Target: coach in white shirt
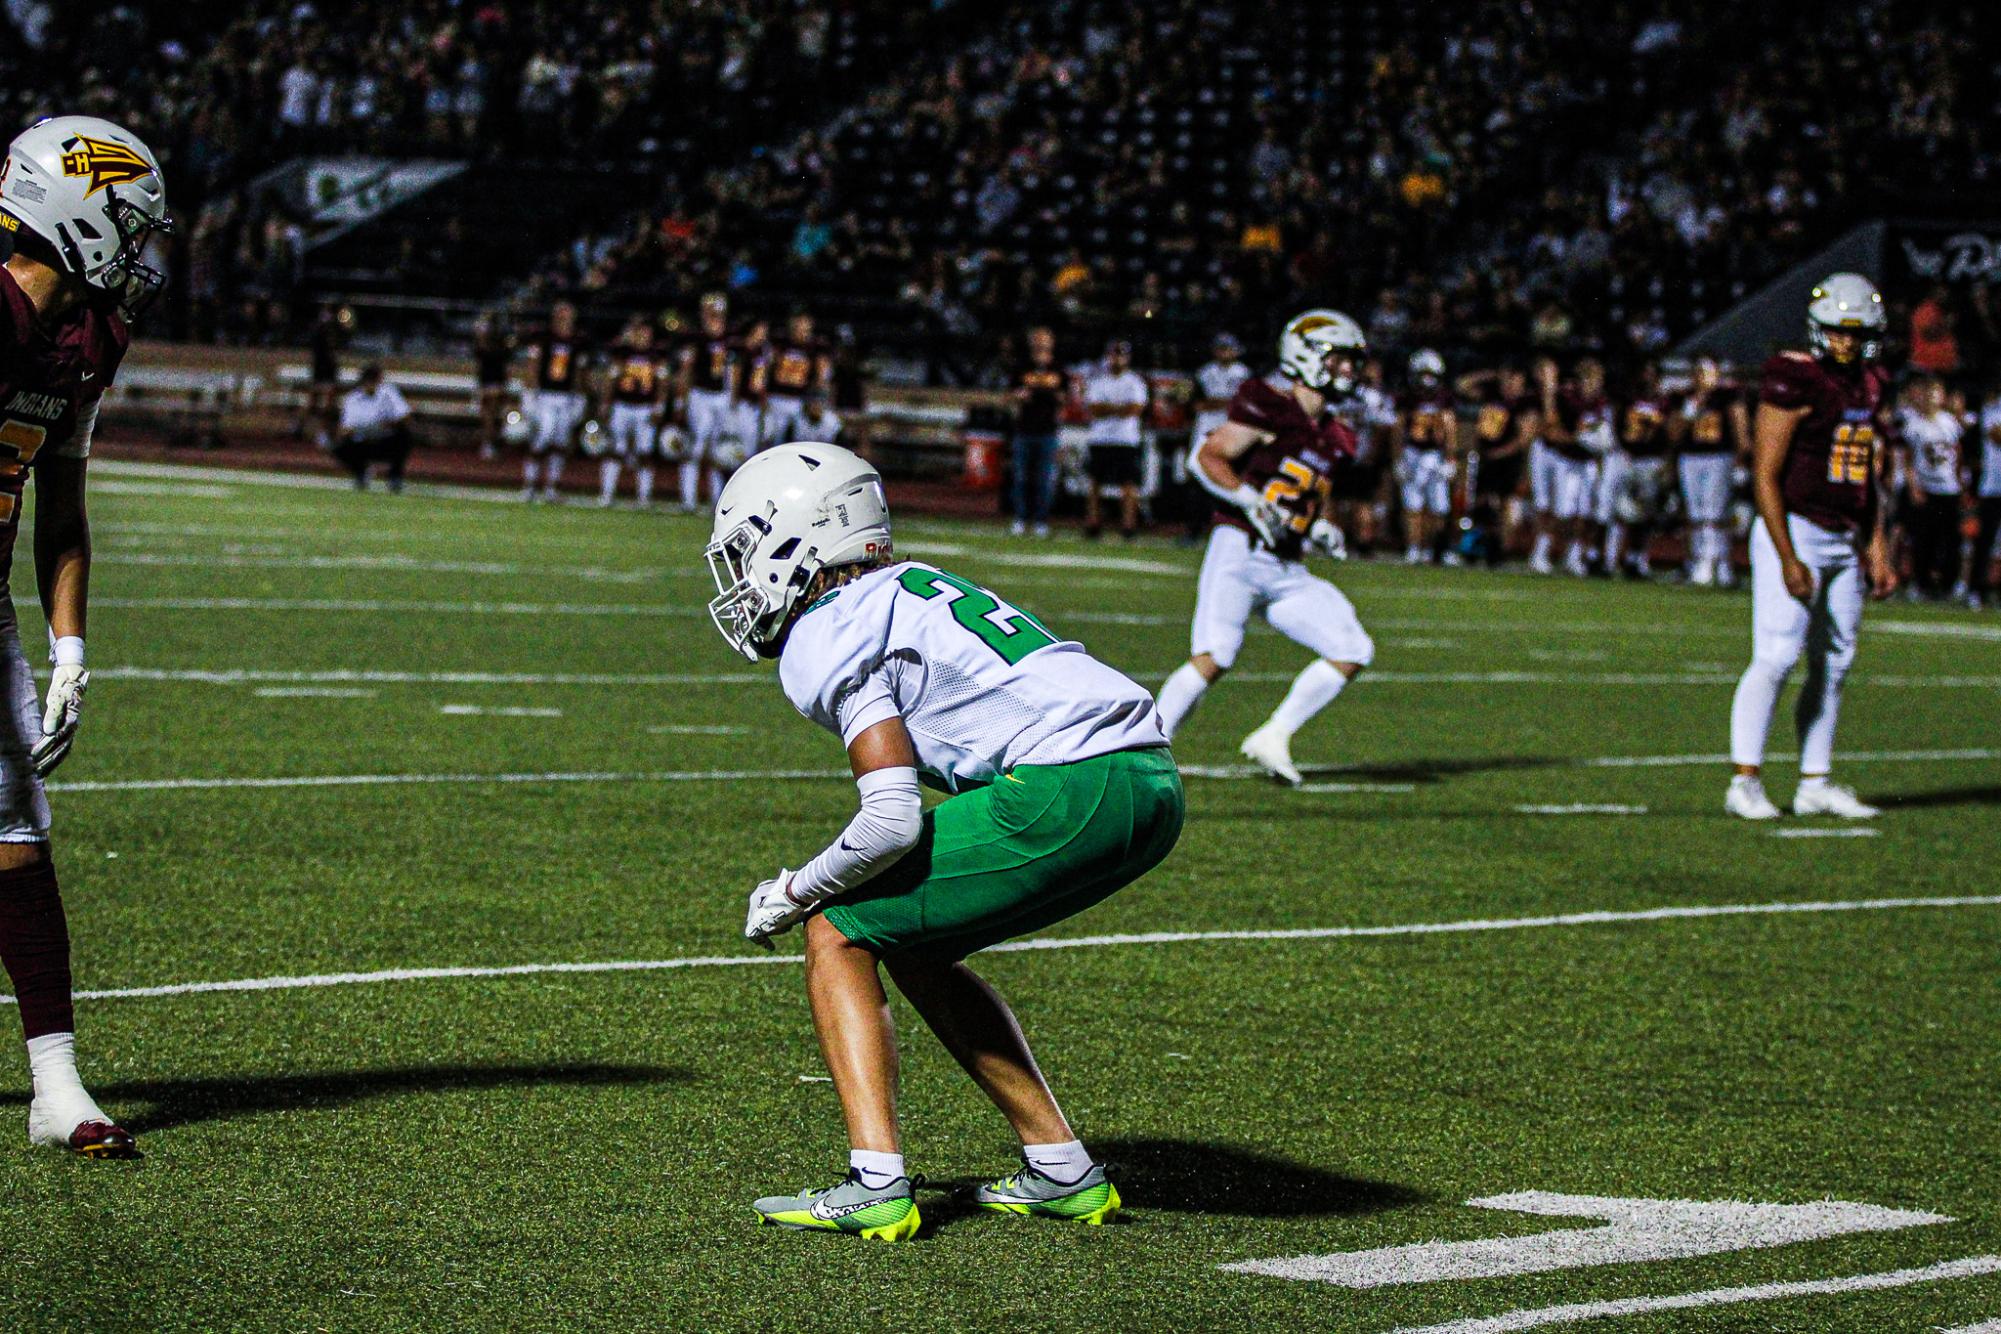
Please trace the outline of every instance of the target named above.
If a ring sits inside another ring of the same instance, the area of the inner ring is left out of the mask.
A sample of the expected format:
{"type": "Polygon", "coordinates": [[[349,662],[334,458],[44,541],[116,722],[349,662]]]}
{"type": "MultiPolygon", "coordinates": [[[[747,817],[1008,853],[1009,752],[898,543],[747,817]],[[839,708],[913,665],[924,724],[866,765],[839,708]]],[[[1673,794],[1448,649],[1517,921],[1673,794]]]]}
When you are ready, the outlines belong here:
{"type": "Polygon", "coordinates": [[[390,491],[400,492],[412,440],[408,422],[412,410],[396,385],[385,382],[381,365],[371,363],[362,369],[357,387],[344,396],[340,404],[339,439],[332,452],[353,475],[357,489],[366,489],[370,465],[382,464],[390,491]]]}
{"type": "Polygon", "coordinates": [[[1083,400],[1091,419],[1088,437],[1088,470],[1091,484],[1086,494],[1085,537],[1095,539],[1101,534],[1100,492],[1106,487],[1117,486],[1121,500],[1121,533],[1129,541],[1137,534],[1138,488],[1141,472],[1142,418],[1150,396],[1146,381],[1131,369],[1131,346],[1121,339],[1109,343],[1103,364],[1086,378],[1083,400]]]}
{"type": "Polygon", "coordinates": [[[1960,573],[1962,491],[1961,460],[1962,421],[1946,407],[1944,385],[1934,376],[1925,376],[1914,382],[1910,403],[1897,421],[1909,482],[1908,522],[1915,591],[1935,598],[1950,591],[1960,573]]]}

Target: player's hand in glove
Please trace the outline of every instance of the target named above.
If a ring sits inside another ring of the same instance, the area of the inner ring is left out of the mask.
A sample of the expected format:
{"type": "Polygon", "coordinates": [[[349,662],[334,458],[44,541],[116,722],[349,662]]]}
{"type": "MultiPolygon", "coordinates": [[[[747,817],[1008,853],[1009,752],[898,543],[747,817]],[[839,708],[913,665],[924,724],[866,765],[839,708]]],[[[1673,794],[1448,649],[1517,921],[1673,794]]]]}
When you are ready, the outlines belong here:
{"type": "Polygon", "coordinates": [[[817,905],[814,901],[801,901],[788,892],[793,873],[782,869],[778,877],[761,883],[750,895],[744,933],[747,939],[771,949],[770,937],[784,933],[808,916],[817,905]]]}
{"type": "Polygon", "coordinates": [[[1277,549],[1288,526],[1288,516],[1274,504],[1259,497],[1255,502],[1243,505],[1243,512],[1248,523],[1261,542],[1268,548],[1277,549]]]}
{"type": "Polygon", "coordinates": [[[80,714],[89,674],[82,666],[65,664],[53,667],[42,725],[43,737],[32,749],[31,758],[38,776],[45,778],[65,759],[73,744],[80,720],[80,714]]]}
{"type": "Polygon", "coordinates": [[[1331,559],[1344,562],[1348,556],[1343,530],[1329,519],[1321,518],[1315,520],[1309,529],[1308,542],[1331,559]]]}

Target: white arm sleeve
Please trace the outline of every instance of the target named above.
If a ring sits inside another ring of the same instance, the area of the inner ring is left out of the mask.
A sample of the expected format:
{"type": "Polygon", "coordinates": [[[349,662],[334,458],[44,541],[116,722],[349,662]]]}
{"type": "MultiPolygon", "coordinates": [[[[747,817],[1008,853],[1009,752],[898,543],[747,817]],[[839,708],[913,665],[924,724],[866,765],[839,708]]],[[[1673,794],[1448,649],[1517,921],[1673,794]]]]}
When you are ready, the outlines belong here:
{"type": "Polygon", "coordinates": [[[78,408],[74,430],[69,438],[55,453],[61,457],[80,459],[89,457],[102,399],[101,395],[78,408]]]}
{"type": "Polygon", "coordinates": [[[1211,476],[1201,462],[1203,442],[1197,444],[1194,456],[1190,459],[1188,471],[1202,487],[1223,502],[1248,511],[1254,509],[1262,503],[1263,497],[1255,488],[1246,483],[1241,483],[1233,489],[1225,488],[1211,476]]]}
{"type": "Polygon", "coordinates": [[[920,837],[922,806],[916,770],[905,766],[875,770],[856,779],[861,808],[834,843],[790,877],[785,892],[799,904],[815,903],[860,886],[893,865],[914,847],[920,837]]]}

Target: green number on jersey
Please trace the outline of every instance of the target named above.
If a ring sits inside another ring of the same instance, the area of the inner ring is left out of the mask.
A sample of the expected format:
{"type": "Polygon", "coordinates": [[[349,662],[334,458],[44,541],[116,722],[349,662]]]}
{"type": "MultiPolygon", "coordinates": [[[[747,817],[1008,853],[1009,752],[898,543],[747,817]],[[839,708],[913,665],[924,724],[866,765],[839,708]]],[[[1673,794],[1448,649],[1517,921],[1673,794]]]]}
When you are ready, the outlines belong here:
{"type": "Polygon", "coordinates": [[[900,586],[923,600],[949,595],[952,614],[958,623],[992,648],[1005,661],[1013,666],[1035,651],[1059,642],[1033,615],[1000,601],[994,594],[957,576],[913,566],[900,576],[900,586]]]}

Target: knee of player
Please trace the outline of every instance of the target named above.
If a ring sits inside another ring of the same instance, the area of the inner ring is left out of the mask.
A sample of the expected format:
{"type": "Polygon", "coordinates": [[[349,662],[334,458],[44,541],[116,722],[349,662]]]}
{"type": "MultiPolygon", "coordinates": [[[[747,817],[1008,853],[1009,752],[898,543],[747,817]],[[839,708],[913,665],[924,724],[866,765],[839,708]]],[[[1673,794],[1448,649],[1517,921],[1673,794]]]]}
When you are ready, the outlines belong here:
{"type": "Polygon", "coordinates": [[[1802,646],[1796,644],[1782,645],[1764,645],[1760,644],[1753,655],[1752,668],[1775,681],[1783,681],[1792,671],[1801,656],[1802,646]]]}
{"type": "Polygon", "coordinates": [[[1232,670],[1233,661],[1221,661],[1214,653],[1200,653],[1190,659],[1190,664],[1206,683],[1213,685],[1232,670]]]}

